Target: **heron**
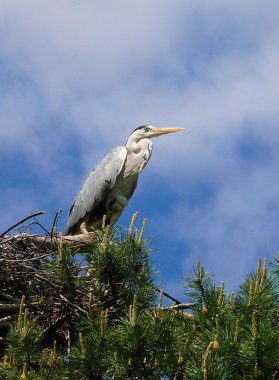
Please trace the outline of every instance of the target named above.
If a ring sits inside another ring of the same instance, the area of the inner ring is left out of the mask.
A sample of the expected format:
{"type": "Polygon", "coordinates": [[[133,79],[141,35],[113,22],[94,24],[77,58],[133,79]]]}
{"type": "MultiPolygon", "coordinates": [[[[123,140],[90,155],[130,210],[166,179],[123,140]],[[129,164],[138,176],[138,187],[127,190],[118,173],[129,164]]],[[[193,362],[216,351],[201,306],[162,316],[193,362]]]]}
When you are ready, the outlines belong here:
{"type": "Polygon", "coordinates": [[[124,146],[119,146],[111,150],[89,175],[83,184],[74,201],[70,209],[67,224],[64,235],[84,234],[88,234],[92,227],[103,220],[104,216],[106,225],[113,226],[120,216],[127,205],[137,186],[139,174],[144,169],[150,158],[152,153],[152,138],[166,134],[181,131],[185,128],[159,128],[149,125],[144,125],[135,129],[131,134],[124,146]]]}

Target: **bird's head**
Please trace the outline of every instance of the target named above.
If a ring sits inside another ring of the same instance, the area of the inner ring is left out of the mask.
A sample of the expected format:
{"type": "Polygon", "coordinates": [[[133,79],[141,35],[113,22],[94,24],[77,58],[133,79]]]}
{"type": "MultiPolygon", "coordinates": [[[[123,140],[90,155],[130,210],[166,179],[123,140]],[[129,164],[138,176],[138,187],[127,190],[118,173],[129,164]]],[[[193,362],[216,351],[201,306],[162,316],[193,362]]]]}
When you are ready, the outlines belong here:
{"type": "Polygon", "coordinates": [[[128,141],[132,140],[136,142],[140,141],[142,139],[146,139],[144,138],[150,139],[154,137],[161,136],[161,135],[180,131],[184,130],[184,128],[158,128],[154,126],[148,125],[144,125],[135,129],[130,136],[128,141]]]}

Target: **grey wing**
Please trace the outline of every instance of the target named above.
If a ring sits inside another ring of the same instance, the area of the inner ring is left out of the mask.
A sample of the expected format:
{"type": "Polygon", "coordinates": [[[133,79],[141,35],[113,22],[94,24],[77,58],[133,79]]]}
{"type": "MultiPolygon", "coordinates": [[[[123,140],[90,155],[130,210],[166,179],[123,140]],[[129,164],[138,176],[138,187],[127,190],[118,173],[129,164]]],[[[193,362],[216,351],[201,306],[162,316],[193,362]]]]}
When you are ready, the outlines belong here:
{"type": "Polygon", "coordinates": [[[64,232],[65,235],[69,234],[70,230],[74,226],[92,210],[95,206],[99,204],[106,195],[110,189],[112,189],[118,177],[122,170],[127,157],[127,151],[124,146],[120,146],[111,150],[107,155],[88,176],[76,197],[71,207],[66,228],[64,232]]]}

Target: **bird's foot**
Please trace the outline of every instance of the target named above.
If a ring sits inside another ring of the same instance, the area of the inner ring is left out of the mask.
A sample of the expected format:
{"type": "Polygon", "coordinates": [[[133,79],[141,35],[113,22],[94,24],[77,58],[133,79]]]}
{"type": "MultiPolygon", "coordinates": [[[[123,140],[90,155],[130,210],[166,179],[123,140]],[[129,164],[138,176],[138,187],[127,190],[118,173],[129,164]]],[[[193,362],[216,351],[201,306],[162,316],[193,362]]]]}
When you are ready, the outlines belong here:
{"type": "Polygon", "coordinates": [[[89,233],[87,229],[86,223],[84,222],[83,221],[80,225],[80,230],[82,234],[89,234],[89,233]]]}

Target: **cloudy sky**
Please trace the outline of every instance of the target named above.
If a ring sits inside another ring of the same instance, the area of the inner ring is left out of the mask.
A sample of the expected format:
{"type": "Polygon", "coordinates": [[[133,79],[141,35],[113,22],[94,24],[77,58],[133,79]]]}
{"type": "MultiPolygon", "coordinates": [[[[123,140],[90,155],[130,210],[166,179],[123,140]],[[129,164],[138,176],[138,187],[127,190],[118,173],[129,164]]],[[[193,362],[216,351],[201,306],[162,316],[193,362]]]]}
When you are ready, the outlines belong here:
{"type": "Polygon", "coordinates": [[[133,211],[140,210],[139,226],[144,215],[148,218],[147,236],[152,237],[153,258],[160,273],[159,281],[166,291],[181,296],[181,277],[186,273],[191,273],[198,257],[208,270],[216,274],[216,283],[224,280],[228,290],[234,290],[256,265],[259,257],[274,258],[279,246],[279,46],[278,1],[238,0],[231,2],[220,0],[137,0],[133,1],[57,0],[0,0],[0,115],[1,137],[0,164],[1,171],[0,232],[30,213],[44,209],[47,214],[39,219],[49,229],[56,211],[61,207],[64,211],[58,228],[63,231],[69,207],[86,175],[112,147],[124,143],[132,130],[142,124],[185,127],[186,131],[156,139],[151,160],[141,176],[136,193],[118,223],[127,229],[133,211]]]}

